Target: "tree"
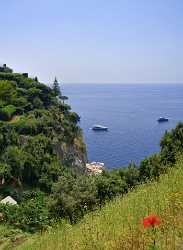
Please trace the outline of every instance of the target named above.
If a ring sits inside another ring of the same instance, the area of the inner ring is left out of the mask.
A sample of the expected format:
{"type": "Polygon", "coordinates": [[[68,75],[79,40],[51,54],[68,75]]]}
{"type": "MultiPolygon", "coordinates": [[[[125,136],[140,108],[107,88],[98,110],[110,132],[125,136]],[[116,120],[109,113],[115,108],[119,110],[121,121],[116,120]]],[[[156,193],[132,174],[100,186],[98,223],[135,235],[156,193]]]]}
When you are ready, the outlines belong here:
{"type": "Polygon", "coordinates": [[[5,222],[10,225],[28,232],[35,232],[36,230],[40,230],[44,228],[48,225],[49,221],[48,215],[48,211],[46,203],[46,197],[44,193],[37,191],[38,192],[35,191],[33,195],[32,194],[30,198],[24,198],[22,203],[19,204],[19,206],[6,204],[0,204],[0,212],[3,213],[4,217],[4,222],[5,222]]]}
{"type": "Polygon", "coordinates": [[[66,96],[61,96],[60,98],[63,102],[63,104],[65,104],[65,100],[68,100],[68,97],[66,96]]]}
{"type": "Polygon", "coordinates": [[[118,195],[125,193],[127,189],[127,185],[125,181],[119,175],[115,173],[106,172],[101,175],[97,176],[95,182],[97,189],[97,197],[99,200],[99,204],[100,206],[106,202],[106,201],[111,199],[118,195]]]}
{"type": "Polygon", "coordinates": [[[0,72],[7,73],[13,73],[13,70],[10,68],[5,65],[7,64],[2,64],[4,65],[0,66],[0,72]]]}
{"type": "Polygon", "coordinates": [[[16,96],[16,87],[14,82],[13,81],[1,80],[0,81],[0,100],[1,100],[6,103],[10,104],[16,96]]]}
{"type": "Polygon", "coordinates": [[[62,176],[59,180],[53,187],[50,205],[50,210],[52,214],[53,215],[57,217],[64,217],[69,218],[71,224],[75,223],[79,218],[83,217],[84,213],[89,210],[91,210],[96,206],[97,202],[96,196],[97,192],[95,184],[93,179],[89,177],[83,175],[76,177],[76,178],[70,175],[66,175],[68,176],[62,176]]]}
{"type": "Polygon", "coordinates": [[[36,87],[32,87],[34,88],[29,88],[29,90],[27,92],[28,97],[29,101],[32,101],[35,97],[39,97],[41,94],[41,90],[36,87]]]}
{"type": "Polygon", "coordinates": [[[55,78],[53,85],[53,90],[56,96],[58,96],[60,98],[62,96],[59,84],[56,77],[55,78]]]}
{"type": "Polygon", "coordinates": [[[155,154],[151,156],[142,160],[139,167],[140,179],[141,181],[145,181],[144,180],[158,177],[160,174],[164,172],[165,168],[166,167],[162,164],[160,155],[159,154],[155,154]]]}
{"type": "Polygon", "coordinates": [[[9,180],[11,177],[11,169],[10,165],[9,165],[5,163],[0,162],[0,184],[2,184],[2,180],[4,179],[5,180],[9,180]]]}
{"type": "Polygon", "coordinates": [[[5,151],[2,157],[2,162],[3,166],[7,166],[5,169],[6,172],[11,174],[12,177],[17,180],[22,180],[22,174],[24,166],[25,158],[26,160],[25,152],[21,149],[16,146],[8,146],[5,151]],[[11,172],[10,170],[8,166],[11,166],[11,172]]]}
{"type": "Polygon", "coordinates": [[[176,155],[183,152],[183,123],[179,123],[176,127],[176,128],[171,130],[170,132],[166,132],[162,139],[161,140],[160,147],[161,145],[161,157],[164,164],[174,164],[176,160],[176,155]]]}
{"type": "Polygon", "coordinates": [[[126,182],[127,186],[128,189],[133,187],[137,185],[139,182],[139,170],[137,166],[132,162],[127,166],[129,167],[122,168],[115,170],[117,174],[119,174],[122,179],[126,182]]]}
{"type": "Polygon", "coordinates": [[[35,97],[32,102],[35,108],[43,108],[43,103],[39,97],[35,97]]]}

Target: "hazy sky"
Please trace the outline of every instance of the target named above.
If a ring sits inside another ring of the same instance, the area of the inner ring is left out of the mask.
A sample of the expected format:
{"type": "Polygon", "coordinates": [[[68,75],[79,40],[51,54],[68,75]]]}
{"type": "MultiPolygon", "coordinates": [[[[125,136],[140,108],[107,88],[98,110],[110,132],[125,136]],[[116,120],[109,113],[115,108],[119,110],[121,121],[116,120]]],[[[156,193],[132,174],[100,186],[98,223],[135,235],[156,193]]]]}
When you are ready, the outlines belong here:
{"type": "Polygon", "coordinates": [[[0,62],[9,64],[16,71],[22,71],[29,72],[33,75],[37,75],[39,79],[48,83],[53,79],[55,75],[64,82],[103,83],[183,83],[183,0],[5,0],[1,0],[0,7],[0,62]]]}

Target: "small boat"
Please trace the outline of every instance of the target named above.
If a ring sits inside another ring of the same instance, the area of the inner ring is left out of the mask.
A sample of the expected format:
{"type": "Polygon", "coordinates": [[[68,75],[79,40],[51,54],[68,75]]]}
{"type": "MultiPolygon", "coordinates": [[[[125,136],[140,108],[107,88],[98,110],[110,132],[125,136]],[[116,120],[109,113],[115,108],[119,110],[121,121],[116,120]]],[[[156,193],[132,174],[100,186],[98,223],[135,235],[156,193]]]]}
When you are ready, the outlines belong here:
{"type": "Polygon", "coordinates": [[[97,131],[107,131],[108,129],[109,128],[101,125],[94,125],[92,128],[92,130],[97,131]]]}
{"type": "Polygon", "coordinates": [[[169,119],[164,117],[160,117],[158,120],[158,122],[168,122],[169,120],[169,119]]]}

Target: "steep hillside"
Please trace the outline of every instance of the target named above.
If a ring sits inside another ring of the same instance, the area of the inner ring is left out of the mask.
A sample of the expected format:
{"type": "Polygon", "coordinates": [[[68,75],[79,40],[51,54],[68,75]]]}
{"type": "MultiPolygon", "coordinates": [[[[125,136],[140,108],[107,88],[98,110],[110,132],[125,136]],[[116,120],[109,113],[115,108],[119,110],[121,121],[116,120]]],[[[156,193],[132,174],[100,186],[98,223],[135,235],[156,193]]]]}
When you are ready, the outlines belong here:
{"type": "Polygon", "coordinates": [[[7,195],[11,195],[19,200],[21,191],[25,187],[34,188],[38,188],[49,193],[53,182],[57,181],[60,174],[65,170],[62,169],[69,168],[74,169],[78,172],[84,172],[86,160],[87,159],[85,145],[82,139],[82,132],[77,124],[78,120],[78,115],[70,111],[70,107],[64,103],[65,98],[58,89],[51,88],[39,82],[37,76],[33,79],[28,77],[28,73],[15,73],[4,64],[0,69],[0,197],[7,195]]]}
{"type": "Polygon", "coordinates": [[[168,174],[161,176],[159,181],[155,182],[155,181],[140,186],[133,190],[128,194],[109,203],[99,211],[89,214],[78,224],[73,226],[66,224],[61,225],[52,230],[48,231],[42,235],[38,235],[29,240],[23,245],[17,248],[19,250],[49,250],[53,249],[58,250],[70,250],[74,249],[83,250],[109,250],[124,249],[128,250],[133,249],[158,249],[165,250],[182,249],[183,243],[183,161],[182,159],[177,162],[175,167],[168,172],[168,174]],[[143,217],[153,214],[160,216],[161,223],[155,230],[152,228],[144,228],[143,223],[143,217]]]}

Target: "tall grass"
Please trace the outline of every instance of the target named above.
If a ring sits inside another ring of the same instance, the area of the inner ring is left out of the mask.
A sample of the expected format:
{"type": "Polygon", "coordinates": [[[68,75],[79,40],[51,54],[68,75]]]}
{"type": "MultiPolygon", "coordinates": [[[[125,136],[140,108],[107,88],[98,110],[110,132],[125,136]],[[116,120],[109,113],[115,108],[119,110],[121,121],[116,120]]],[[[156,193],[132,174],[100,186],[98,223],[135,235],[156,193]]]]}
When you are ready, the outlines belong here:
{"type": "Polygon", "coordinates": [[[73,226],[66,224],[61,225],[42,234],[39,234],[30,239],[23,245],[18,247],[19,250],[93,250],[102,250],[125,249],[123,250],[149,249],[154,239],[154,235],[151,229],[144,229],[142,223],[144,217],[150,214],[155,214],[159,215],[162,221],[161,225],[156,230],[156,239],[157,249],[173,250],[176,249],[183,249],[183,160],[179,160],[175,168],[170,170],[168,174],[161,176],[159,181],[141,185],[127,194],[110,202],[99,211],[89,214],[79,223],[73,226]]]}

